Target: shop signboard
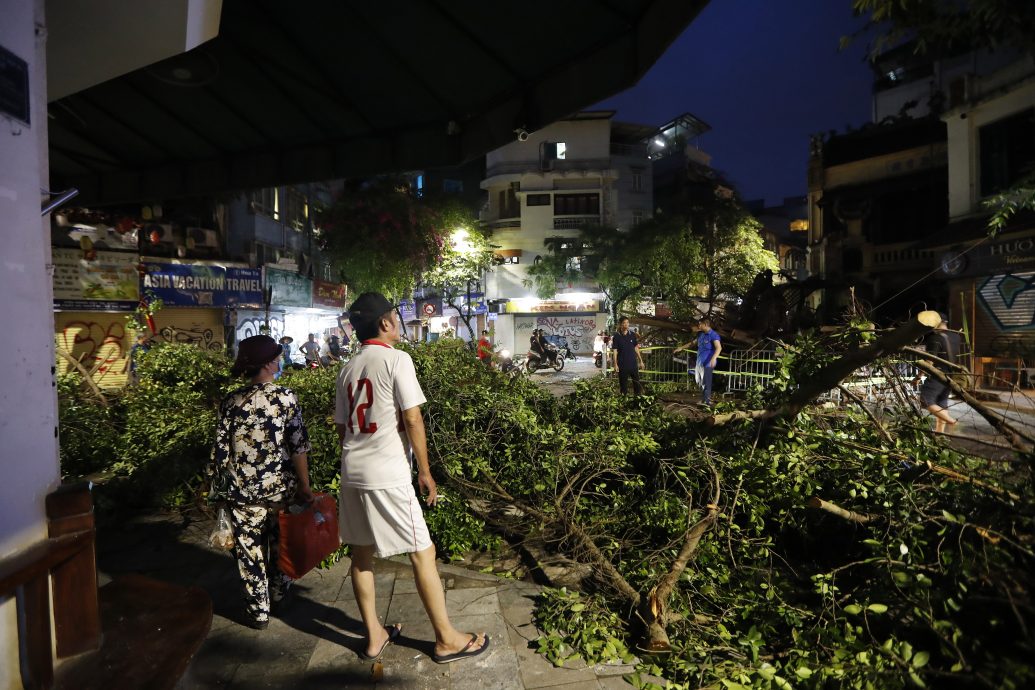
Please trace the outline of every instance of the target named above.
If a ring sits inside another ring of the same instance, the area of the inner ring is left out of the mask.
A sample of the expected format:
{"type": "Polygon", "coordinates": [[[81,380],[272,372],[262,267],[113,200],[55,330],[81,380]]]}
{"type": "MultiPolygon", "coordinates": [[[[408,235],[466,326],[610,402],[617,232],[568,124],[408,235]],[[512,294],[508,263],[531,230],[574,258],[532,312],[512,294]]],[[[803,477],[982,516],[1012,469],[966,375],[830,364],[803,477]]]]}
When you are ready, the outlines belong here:
{"type": "Polygon", "coordinates": [[[506,304],[506,313],[538,313],[561,312],[599,312],[599,301],[595,300],[576,302],[571,302],[556,300],[535,300],[531,301],[519,300],[512,300],[506,304]]]}
{"type": "Polygon", "coordinates": [[[139,303],[139,289],[138,258],[137,253],[100,251],[92,250],[86,253],[82,249],[56,248],[52,248],[54,308],[59,311],[132,311],[139,303]]]}
{"type": "Polygon", "coordinates": [[[327,282],[319,280],[313,280],[312,303],[314,307],[325,307],[339,311],[344,310],[346,305],[347,287],[343,284],[327,282]]]}
{"type": "Polygon", "coordinates": [[[468,305],[468,301],[470,301],[470,311],[471,315],[486,314],[488,310],[483,293],[472,293],[469,298],[466,294],[461,296],[461,312],[467,314],[468,305]]]}
{"type": "Polygon", "coordinates": [[[151,293],[167,306],[220,307],[244,305],[263,305],[261,272],[258,268],[230,267],[216,264],[176,263],[144,261],[140,287],[145,294],[151,293]]]}
{"type": "Polygon", "coordinates": [[[267,266],[265,270],[266,286],[271,292],[270,304],[284,306],[309,307],[313,306],[313,288],[312,281],[308,278],[290,270],[282,270],[267,266]]]}

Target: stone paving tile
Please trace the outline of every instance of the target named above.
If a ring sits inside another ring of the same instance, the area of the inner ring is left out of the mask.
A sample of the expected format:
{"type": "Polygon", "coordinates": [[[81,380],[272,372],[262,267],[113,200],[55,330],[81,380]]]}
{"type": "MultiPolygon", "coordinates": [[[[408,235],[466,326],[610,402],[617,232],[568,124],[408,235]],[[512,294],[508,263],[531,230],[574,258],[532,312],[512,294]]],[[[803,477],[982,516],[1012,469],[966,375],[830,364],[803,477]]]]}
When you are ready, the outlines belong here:
{"type": "Polygon", "coordinates": [[[400,622],[404,623],[422,621],[428,618],[418,593],[407,593],[405,594],[397,594],[392,598],[390,606],[384,620],[390,624],[400,622]]]}
{"type": "Polygon", "coordinates": [[[314,636],[295,629],[283,622],[274,619],[267,630],[258,634],[252,641],[257,656],[254,662],[241,664],[234,675],[229,688],[247,690],[257,688],[278,690],[284,688],[301,687],[304,679],[303,672],[309,659],[313,653],[317,640],[314,636]]]}
{"type": "MultiPolygon", "coordinates": [[[[375,565],[375,607],[379,618],[383,621],[388,610],[391,601],[395,583],[395,574],[391,572],[381,572],[375,565]]],[[[351,581],[345,580],[339,592],[338,599],[333,605],[344,612],[347,616],[356,620],[362,620],[353,594],[351,581]]]]}
{"type": "Polygon", "coordinates": [[[598,678],[598,685],[603,690],[628,690],[633,687],[622,675],[617,675],[613,676],[604,676],[598,678]]]}
{"type": "Polygon", "coordinates": [[[460,589],[447,590],[446,595],[447,609],[451,617],[496,614],[500,614],[500,607],[496,587],[482,587],[478,588],[460,589]]]}
{"type": "Polygon", "coordinates": [[[534,639],[538,634],[532,627],[528,632],[508,627],[508,638],[518,660],[521,681],[524,688],[548,688],[586,682],[596,683],[597,676],[588,668],[567,666],[563,667],[556,667],[543,656],[536,653],[534,639]]]}
{"type": "Polygon", "coordinates": [[[421,618],[405,623],[399,641],[388,648],[383,656],[384,672],[384,682],[377,687],[395,687],[419,690],[447,690],[451,688],[450,670],[448,666],[435,664],[430,658],[434,645],[434,633],[428,618],[424,614],[421,618]]]}
{"type": "MultiPolygon", "coordinates": [[[[480,615],[458,616],[450,615],[454,625],[458,630],[474,632],[485,632],[492,638],[488,652],[475,658],[449,664],[453,690],[521,690],[522,686],[517,656],[510,644],[506,624],[500,614],[482,614],[480,615]]],[[[429,658],[428,663],[435,664],[429,658]]]]}
{"type": "Polygon", "coordinates": [[[344,558],[329,569],[313,569],[293,585],[301,588],[298,593],[304,592],[305,597],[312,600],[327,603],[336,601],[341,594],[343,587],[347,589],[348,596],[352,597],[351,584],[348,580],[350,564],[349,559],[344,558]]]}

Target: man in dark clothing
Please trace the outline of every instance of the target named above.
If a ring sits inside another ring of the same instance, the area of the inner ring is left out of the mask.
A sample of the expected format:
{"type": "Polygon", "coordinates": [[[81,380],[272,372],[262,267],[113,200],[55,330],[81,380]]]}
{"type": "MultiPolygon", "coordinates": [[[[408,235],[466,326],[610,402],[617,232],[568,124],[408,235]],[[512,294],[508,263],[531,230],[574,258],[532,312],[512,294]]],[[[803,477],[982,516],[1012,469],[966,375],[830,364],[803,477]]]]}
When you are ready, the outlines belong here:
{"type": "Polygon", "coordinates": [[[633,382],[635,395],[643,395],[643,387],[640,380],[639,371],[643,366],[642,358],[636,334],[629,330],[629,321],[628,317],[622,317],[619,321],[618,331],[611,337],[612,363],[618,370],[620,391],[623,395],[628,393],[628,381],[631,377],[633,382]]]}
{"type": "Polygon", "coordinates": [[[546,338],[543,329],[538,329],[538,342],[539,350],[545,362],[552,363],[555,361],[557,355],[557,351],[546,338]]]}
{"type": "MultiPolygon", "coordinates": [[[[935,432],[944,433],[948,426],[954,426],[958,421],[950,415],[947,409],[950,389],[948,385],[928,376],[920,388],[919,393],[922,402],[935,418],[935,432]]],[[[941,324],[924,339],[924,346],[927,352],[935,357],[955,364],[959,354],[961,341],[959,333],[949,330],[946,317],[942,315],[941,324]]],[[[932,362],[934,366],[948,376],[954,370],[948,363],[932,362]]]]}

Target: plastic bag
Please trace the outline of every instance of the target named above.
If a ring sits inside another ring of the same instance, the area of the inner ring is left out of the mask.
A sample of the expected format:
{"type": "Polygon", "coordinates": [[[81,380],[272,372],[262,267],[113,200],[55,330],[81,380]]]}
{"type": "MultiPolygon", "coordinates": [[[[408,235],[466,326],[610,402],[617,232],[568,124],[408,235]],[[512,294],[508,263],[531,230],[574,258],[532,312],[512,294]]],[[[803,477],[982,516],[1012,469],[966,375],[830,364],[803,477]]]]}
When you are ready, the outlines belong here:
{"type": "Polygon", "coordinates": [[[280,544],[279,565],[281,572],[291,579],[298,579],[314,568],[340,546],[337,505],[334,497],[326,494],[316,494],[313,502],[303,506],[292,506],[280,512],[279,518],[280,528],[280,544]]]}
{"type": "Polygon", "coordinates": [[[218,549],[228,551],[232,549],[234,545],[234,539],[232,527],[227,510],[221,507],[218,511],[215,525],[209,539],[210,545],[218,549]]]}

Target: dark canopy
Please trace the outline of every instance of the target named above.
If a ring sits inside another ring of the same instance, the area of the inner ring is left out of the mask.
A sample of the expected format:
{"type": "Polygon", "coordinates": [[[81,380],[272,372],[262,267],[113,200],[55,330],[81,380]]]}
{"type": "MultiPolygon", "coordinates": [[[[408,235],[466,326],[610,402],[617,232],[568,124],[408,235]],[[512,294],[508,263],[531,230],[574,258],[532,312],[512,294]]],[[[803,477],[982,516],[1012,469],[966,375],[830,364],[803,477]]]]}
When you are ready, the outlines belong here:
{"type": "Polygon", "coordinates": [[[538,0],[508,3],[480,0],[314,0],[288,4],[269,0],[224,0],[219,36],[193,50],[50,103],[50,158],[52,189],[79,187],[82,201],[95,204],[172,197],[462,163],[515,138],[515,129],[536,129],[633,85],[694,18],[708,0],[538,0]]]}

